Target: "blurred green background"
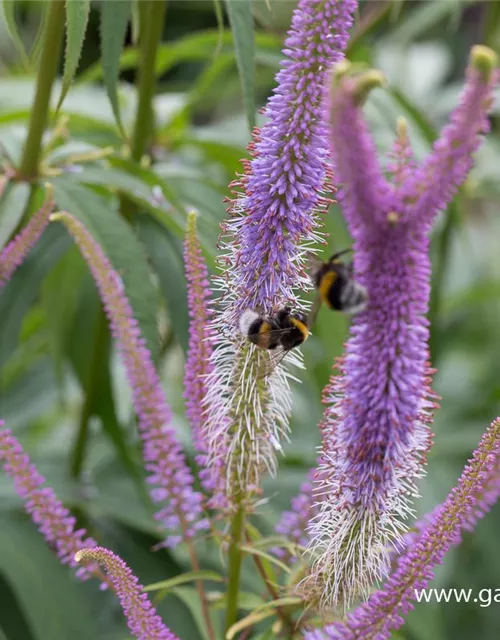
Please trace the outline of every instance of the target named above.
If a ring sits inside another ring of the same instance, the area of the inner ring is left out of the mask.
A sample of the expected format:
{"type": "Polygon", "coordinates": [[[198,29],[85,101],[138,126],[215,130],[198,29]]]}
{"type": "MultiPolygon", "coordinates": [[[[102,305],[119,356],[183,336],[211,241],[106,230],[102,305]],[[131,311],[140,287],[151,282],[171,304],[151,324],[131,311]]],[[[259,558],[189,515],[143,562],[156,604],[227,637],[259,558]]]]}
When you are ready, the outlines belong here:
{"type": "MultiPolygon", "coordinates": [[[[212,1],[170,1],[157,68],[158,89],[155,100],[156,138],[152,150],[154,166],[139,169],[116,153],[107,160],[84,161],[78,157],[110,146],[119,152],[122,144],[104,88],[99,53],[99,3],[93,3],[78,77],[47,137],[44,160],[54,178],[58,206],[83,215],[112,231],[121,194],[136,202],[133,225],[141,244],[134,248],[153,273],[149,340],[160,367],[179,433],[189,455],[193,454],[182,398],[182,379],[187,336],[187,312],[182,260],[183,207],[195,207],[200,213],[200,235],[209,265],[213,264],[228,184],[239,170],[249,136],[228,22],[221,25],[212,1]]],[[[144,584],[175,575],[188,566],[181,550],[150,552],[159,539],[144,494],[138,445],[128,386],[103,324],[96,291],[83,262],[61,225],[52,225],[0,296],[0,415],[24,443],[44,476],[100,542],[123,555],[144,584]]],[[[443,400],[434,424],[435,439],[417,511],[423,515],[447,494],[490,419],[500,414],[500,215],[500,141],[497,103],[492,116],[492,133],[479,152],[474,170],[449,209],[440,216],[433,233],[432,360],[438,371],[433,385],[443,400]]],[[[365,110],[381,153],[389,150],[399,115],[406,116],[416,156],[422,157],[456,104],[470,47],[478,42],[500,49],[500,2],[431,1],[427,2],[363,2],[347,57],[383,69],[390,84],[372,95],[365,110]]],[[[11,640],[121,640],[129,637],[119,605],[112,595],[99,592],[94,584],[80,584],[55,558],[22,510],[9,479],[0,473],[0,638],[11,640]]],[[[265,481],[268,500],[255,520],[268,533],[316,458],[322,389],[330,374],[333,358],[341,353],[348,329],[346,320],[323,309],[313,337],[305,346],[306,374],[294,391],[293,431],[277,479],[265,481]]],[[[4,170],[19,160],[34,92],[34,72],[26,66],[5,22],[0,25],[0,154],[4,170]]],[[[414,640],[498,639],[500,632],[500,604],[419,604],[398,637],[414,640]]],[[[500,588],[500,508],[496,508],[440,567],[433,587],[500,588]]],[[[295,3],[291,0],[254,0],[257,108],[265,103],[281,58],[280,48],[295,3]]],[[[168,625],[185,640],[203,638],[194,587],[177,587],[157,605],[168,625]]],[[[0,247],[12,236],[29,201],[29,189],[24,183],[6,187],[0,200],[0,247]]],[[[16,17],[22,42],[36,63],[38,29],[43,12],[44,2],[17,2],[16,17]]],[[[137,60],[131,48],[122,59],[120,102],[125,127],[131,126],[135,107],[134,79],[137,60]]],[[[325,221],[330,250],[350,245],[339,207],[333,206],[325,221]]],[[[264,589],[248,565],[242,581],[250,603],[259,601],[264,589]]],[[[204,556],[207,568],[220,568],[219,552],[208,545],[204,556]]],[[[41,199],[36,190],[31,208],[41,199]]]]}

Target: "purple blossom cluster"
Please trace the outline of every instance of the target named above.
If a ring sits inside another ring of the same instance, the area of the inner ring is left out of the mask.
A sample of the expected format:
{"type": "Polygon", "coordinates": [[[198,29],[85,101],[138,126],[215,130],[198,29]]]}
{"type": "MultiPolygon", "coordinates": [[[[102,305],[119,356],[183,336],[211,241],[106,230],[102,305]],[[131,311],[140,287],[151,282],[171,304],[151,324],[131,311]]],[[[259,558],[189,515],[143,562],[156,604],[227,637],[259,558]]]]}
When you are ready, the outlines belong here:
{"type": "Polygon", "coordinates": [[[286,57],[276,78],[276,88],[265,109],[266,123],[255,136],[251,148],[253,155],[239,186],[242,190],[233,203],[231,210],[235,217],[227,223],[226,230],[229,235],[229,251],[234,259],[231,285],[237,289],[236,310],[239,314],[247,308],[270,312],[284,301],[298,303],[294,290],[311,288],[309,278],[304,269],[305,250],[321,239],[317,232],[316,211],[325,210],[330,201],[321,194],[331,186],[327,179],[328,135],[325,114],[325,82],[332,65],[342,59],[357,6],[357,0],[300,0],[293,14],[291,27],[284,44],[283,52],[286,57]]]}
{"type": "Polygon", "coordinates": [[[225,477],[225,451],[221,449],[218,456],[209,467],[207,464],[209,441],[203,407],[204,400],[208,391],[208,375],[213,372],[214,365],[211,361],[215,331],[211,323],[213,312],[208,270],[203,257],[196,231],[196,213],[192,212],[188,216],[188,220],[184,251],[185,272],[188,285],[188,308],[190,320],[189,331],[189,346],[184,379],[184,397],[186,401],[186,414],[190,422],[195,447],[199,454],[196,459],[199,469],[199,474],[203,487],[211,497],[209,504],[212,508],[222,508],[227,505],[224,497],[225,477]]]}
{"type": "MultiPolygon", "coordinates": [[[[317,232],[318,214],[329,205],[330,173],[327,166],[328,138],[325,117],[325,83],[331,65],[342,58],[357,5],[356,0],[299,0],[293,14],[292,21],[284,46],[285,59],[277,76],[277,87],[264,112],[267,121],[259,132],[255,131],[250,149],[253,158],[244,163],[244,174],[233,183],[235,196],[229,207],[231,217],[223,226],[220,261],[221,276],[215,282],[222,295],[221,310],[213,320],[220,337],[212,354],[213,370],[208,377],[208,393],[205,399],[206,414],[211,444],[208,457],[209,465],[214,467],[224,464],[229,468],[227,490],[230,495],[232,486],[259,488],[261,473],[276,473],[276,453],[281,450],[282,440],[288,436],[291,401],[287,368],[279,366],[269,375],[262,375],[270,366],[269,355],[248,344],[238,327],[242,313],[249,309],[262,313],[271,313],[287,302],[297,309],[303,306],[296,293],[312,287],[305,268],[307,251],[322,238],[317,232]]],[[[288,364],[302,365],[300,359],[291,353],[286,359],[288,364]]]]}
{"type": "Polygon", "coordinates": [[[181,531],[181,535],[168,535],[167,544],[174,545],[183,539],[192,539],[197,531],[206,529],[208,524],[203,515],[202,495],[193,489],[194,480],[171,422],[171,411],[166,401],[160,380],[129,302],[125,295],[122,280],[90,233],[78,220],[68,213],[58,213],[51,218],[63,221],[80,248],[98,287],[118,350],[123,360],[133,395],[133,401],[138,417],[139,430],[143,441],[145,466],[149,473],[148,482],[154,486],[151,492],[154,501],[166,503],[156,516],[162,527],[169,532],[181,531]]]}
{"type": "MultiPolygon", "coordinates": [[[[417,589],[425,588],[443,557],[496,501],[499,493],[500,420],[492,423],[448,499],[419,523],[411,534],[406,532],[431,442],[429,423],[437,404],[430,385],[427,314],[430,288],[429,232],[436,215],[447,205],[472,166],[472,156],[488,127],[488,114],[497,77],[495,54],[484,47],[473,47],[462,100],[428,156],[419,166],[414,159],[405,122],[399,121],[387,177],[381,169],[361,108],[369,92],[383,81],[377,71],[358,71],[341,60],[357,5],[356,0],[298,0],[284,49],[286,58],[277,77],[277,87],[265,111],[267,121],[250,146],[252,157],[235,186],[236,196],[230,207],[232,217],[224,226],[222,275],[215,281],[222,293],[220,314],[213,311],[208,272],[196,234],[196,214],[189,214],[184,252],[190,317],[189,350],[185,371],[186,414],[191,424],[201,482],[212,508],[232,513],[228,595],[238,589],[245,510],[251,510],[249,497],[259,493],[260,473],[277,469],[275,456],[287,431],[291,402],[286,369],[268,370],[269,354],[249,343],[240,332],[238,319],[248,309],[271,314],[286,302],[303,309],[298,292],[312,286],[305,268],[306,253],[319,241],[317,214],[331,202],[326,196],[334,176],[353,243],[355,277],[368,290],[368,307],[354,317],[345,353],[324,392],[323,442],[317,469],[313,470],[276,529],[292,544],[275,552],[293,562],[293,545],[299,550],[308,545],[313,561],[300,591],[307,603],[335,608],[366,596],[376,582],[389,576],[392,560],[397,565],[385,584],[342,621],[305,633],[306,640],[386,640],[402,623],[417,589]],[[331,67],[335,66],[328,93],[331,67]]],[[[51,216],[65,224],[85,257],[97,286],[132,389],[153,500],[164,504],[156,517],[169,534],[167,544],[189,541],[210,525],[203,516],[204,498],[198,491],[171,423],[172,417],[157,373],[125,292],[122,280],[90,232],[68,212],[51,216]]],[[[0,430],[0,459],[35,523],[66,565],[81,564],[79,576],[97,575],[116,591],[134,637],[144,640],[177,638],[166,628],[126,562],[86,536],[44,481],[9,430],[0,430]]],[[[4,285],[46,226],[53,204],[50,190],[43,208],[0,255],[0,286],[4,285]]]]}
{"type": "Polygon", "coordinates": [[[423,165],[415,168],[404,127],[399,126],[399,140],[395,146],[395,179],[391,184],[383,175],[360,108],[368,92],[381,83],[380,73],[369,71],[356,75],[346,63],[338,66],[333,77],[331,101],[332,151],[345,217],[354,240],[356,277],[366,288],[370,299],[366,310],[355,317],[339,374],[325,391],[325,401],[330,405],[325,414],[323,450],[318,483],[319,513],[310,525],[311,547],[316,556],[310,587],[327,603],[348,603],[359,594],[366,595],[373,582],[387,575],[390,565],[389,548],[401,545],[406,520],[413,515],[412,502],[417,493],[416,481],[422,476],[430,440],[428,425],[436,402],[429,385],[427,310],[430,290],[429,229],[435,217],[465,179],[472,162],[470,157],[488,128],[487,115],[496,78],[492,53],[479,46],[472,53],[463,99],[423,165]]]}
{"type": "Polygon", "coordinates": [[[179,640],[176,636],[165,626],[155,610],[138,579],[122,559],[106,548],[95,546],[96,547],[82,549],[76,553],[75,561],[79,563],[91,561],[99,564],[105,569],[107,576],[117,595],[126,617],[130,631],[139,640],[179,640]]]}
{"type": "Polygon", "coordinates": [[[39,239],[49,222],[49,217],[54,207],[53,192],[51,185],[46,185],[46,194],[45,201],[41,209],[34,214],[28,223],[23,229],[0,253],[0,289],[8,282],[17,268],[24,260],[29,252],[39,239]]]}
{"type": "Polygon", "coordinates": [[[434,576],[434,568],[441,563],[450,547],[460,544],[463,531],[470,530],[500,496],[500,422],[497,418],[490,426],[483,437],[455,487],[444,502],[436,508],[430,517],[426,518],[416,533],[411,534],[411,544],[406,545],[408,550],[397,559],[397,567],[382,588],[371,595],[366,603],[362,604],[348,615],[346,620],[306,634],[306,640],[388,640],[391,636],[391,632],[401,627],[404,622],[403,617],[412,609],[416,591],[426,588],[434,576]]]}
{"type": "MultiPolygon", "coordinates": [[[[0,461],[6,474],[13,478],[15,490],[24,502],[25,509],[48,543],[55,548],[62,563],[74,567],[78,566],[73,556],[81,549],[94,547],[96,543],[92,538],[88,537],[85,529],[76,529],[76,520],[62,504],[50,487],[44,487],[45,479],[40,475],[19,443],[9,430],[4,428],[4,422],[0,420],[0,461]]],[[[87,579],[92,571],[92,567],[88,568],[78,568],[77,575],[82,579],[87,579]]]]}

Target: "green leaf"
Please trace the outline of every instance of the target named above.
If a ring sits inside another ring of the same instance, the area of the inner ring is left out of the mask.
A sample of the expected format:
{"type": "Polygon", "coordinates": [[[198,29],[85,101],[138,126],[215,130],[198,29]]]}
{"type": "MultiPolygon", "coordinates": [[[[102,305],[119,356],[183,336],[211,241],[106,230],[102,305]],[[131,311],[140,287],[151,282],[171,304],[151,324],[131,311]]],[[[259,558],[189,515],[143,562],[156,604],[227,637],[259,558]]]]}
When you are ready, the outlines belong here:
{"type": "Polygon", "coordinates": [[[141,332],[155,361],[157,360],[159,352],[159,339],[156,320],[157,306],[157,296],[152,280],[145,252],[127,222],[100,197],[95,192],[74,183],[66,177],[61,177],[54,180],[55,197],[58,207],[66,210],[79,219],[87,228],[99,244],[123,280],[126,294],[131,304],[134,314],[141,328],[141,332]]]}
{"type": "Polygon", "coordinates": [[[73,450],[72,467],[75,475],[80,475],[88,450],[88,441],[89,435],[88,424],[93,415],[100,418],[103,431],[112,444],[118,459],[134,481],[140,498],[147,499],[140,472],[127,443],[126,433],[119,423],[116,410],[112,387],[110,365],[110,351],[111,341],[105,317],[102,310],[95,286],[87,270],[83,285],[80,289],[77,312],[73,317],[74,321],[65,336],[65,346],[85,395],[85,400],[79,420],[79,427],[83,434],[80,445],[73,450]],[[74,336],[78,336],[78,340],[74,340],[74,336]]]}
{"type": "Polygon", "coordinates": [[[56,109],[56,113],[60,109],[65,97],[71,86],[72,82],[77,70],[80,57],[84,42],[90,9],[91,0],[66,0],[66,45],[64,70],[61,93],[56,109]]]}
{"type": "Polygon", "coordinates": [[[248,554],[258,556],[277,566],[281,569],[288,574],[291,572],[290,568],[278,559],[267,553],[250,545],[240,545],[240,549],[248,554]]]}
{"type": "Polygon", "coordinates": [[[101,57],[103,69],[104,82],[117,124],[122,136],[126,138],[121,119],[117,90],[117,86],[119,74],[119,64],[121,52],[124,44],[126,32],[132,8],[131,0],[115,0],[111,2],[104,2],[101,6],[101,57]]]}
{"type": "Polygon", "coordinates": [[[166,580],[144,586],[144,591],[157,591],[162,590],[162,596],[166,595],[173,588],[188,582],[193,582],[199,580],[207,580],[217,582],[223,582],[224,578],[219,574],[213,571],[207,570],[202,570],[198,571],[194,571],[182,574],[166,580]]]}
{"type": "MultiPolygon", "coordinates": [[[[56,387],[52,364],[48,358],[40,358],[35,364],[30,366],[27,372],[17,377],[13,383],[3,386],[0,391],[0,404],[2,412],[2,418],[11,426],[28,426],[48,409],[52,407],[57,399],[56,387]]],[[[19,348],[15,353],[19,353],[19,348]]]]}
{"type": "Polygon", "coordinates": [[[255,102],[254,95],[255,73],[255,65],[254,60],[255,56],[253,19],[251,9],[251,0],[225,0],[234,39],[234,44],[237,63],[239,72],[244,105],[250,131],[255,127],[255,102]]]}
{"type": "MultiPolygon", "coordinates": [[[[243,591],[239,591],[238,608],[242,610],[250,610],[252,611],[256,608],[264,604],[263,598],[255,593],[243,591]]],[[[211,605],[213,609],[225,609],[227,605],[227,594],[221,593],[219,598],[213,601],[211,605]]]]}
{"type": "Polygon", "coordinates": [[[236,623],[230,627],[225,636],[226,640],[233,640],[236,636],[237,633],[251,626],[260,622],[265,619],[275,615],[275,611],[271,608],[270,610],[262,611],[258,613],[254,612],[251,613],[247,616],[241,619],[236,623]]]}
{"type": "Polygon", "coordinates": [[[214,12],[217,23],[217,27],[219,35],[219,40],[215,51],[214,56],[217,56],[220,51],[222,45],[222,41],[224,34],[224,17],[222,4],[221,0],[213,0],[214,12]]]}
{"type": "Polygon", "coordinates": [[[117,156],[111,156],[106,159],[116,170],[99,171],[94,169],[85,169],[82,173],[72,175],[72,180],[114,187],[120,191],[126,193],[129,198],[147,210],[178,237],[183,237],[185,226],[184,218],[185,208],[182,200],[177,194],[176,186],[170,186],[165,179],[149,169],[141,167],[133,161],[117,156]],[[153,203],[153,189],[159,189],[165,202],[157,205],[153,203]]]}
{"type": "Polygon", "coordinates": [[[476,0],[450,0],[446,2],[425,3],[425,5],[417,5],[411,12],[406,15],[404,20],[397,26],[391,30],[389,36],[390,40],[407,45],[420,38],[427,35],[430,29],[434,28],[445,20],[452,21],[456,15],[457,11],[463,10],[466,6],[474,4],[476,0]]]}
{"type": "Polygon", "coordinates": [[[29,60],[25,48],[18,31],[15,16],[15,8],[19,3],[14,0],[0,0],[0,16],[5,24],[6,28],[25,69],[29,69],[29,60]]]}
{"type": "Polygon", "coordinates": [[[20,222],[29,199],[30,191],[29,185],[25,183],[17,183],[9,182],[5,187],[0,200],[0,249],[4,247],[8,242],[12,234],[20,222]]]}
{"type": "MultiPolygon", "coordinates": [[[[96,616],[92,612],[88,602],[83,598],[82,584],[71,578],[70,569],[61,565],[42,537],[26,516],[3,512],[0,530],[0,571],[4,574],[16,597],[32,635],[35,640],[53,640],[67,638],[74,640],[85,640],[101,637],[96,616]]],[[[8,612],[1,608],[0,621],[8,612]]]]}
{"type": "Polygon", "coordinates": [[[76,249],[67,253],[60,262],[51,272],[43,284],[41,301],[47,320],[47,329],[51,354],[54,365],[54,369],[59,388],[62,390],[64,385],[64,357],[66,349],[66,345],[73,324],[79,290],[83,274],[85,273],[83,262],[76,249]]]}
{"type": "MultiPolygon", "coordinates": [[[[158,49],[155,67],[155,73],[156,77],[163,75],[181,62],[196,61],[205,62],[216,53],[229,53],[234,52],[233,41],[233,34],[227,30],[221,35],[218,30],[208,30],[188,35],[171,43],[163,43],[158,49]]],[[[278,36],[272,34],[257,32],[255,36],[255,43],[257,47],[257,52],[264,58],[279,55],[282,43],[278,36]]],[[[128,48],[120,55],[120,70],[135,69],[139,62],[139,50],[135,48],[128,48]]],[[[101,63],[96,63],[81,73],[78,79],[78,83],[85,83],[103,78],[103,71],[101,63]]],[[[273,58],[273,67],[276,62],[273,58]]]]}
{"type": "Polygon", "coordinates": [[[0,332],[0,365],[5,363],[17,346],[19,335],[24,317],[36,299],[39,292],[41,283],[49,271],[58,261],[71,245],[70,240],[61,225],[49,225],[32,251],[27,257],[22,265],[18,268],[9,282],[0,292],[0,314],[2,330],[0,332]]]}
{"type": "Polygon", "coordinates": [[[142,0],[132,0],[131,19],[131,40],[134,45],[138,44],[139,37],[140,23],[140,9],[139,5],[142,0]]]}
{"type": "Polygon", "coordinates": [[[49,9],[51,3],[47,2],[40,3],[41,11],[41,15],[40,20],[37,31],[29,56],[29,60],[31,65],[35,67],[38,64],[41,53],[43,49],[43,37],[45,30],[48,12],[48,7],[49,9]]]}
{"type": "Polygon", "coordinates": [[[174,587],[170,592],[182,601],[190,611],[197,628],[201,636],[205,640],[209,640],[208,632],[207,632],[200,602],[196,589],[189,587],[174,587]]]}
{"type": "Polygon", "coordinates": [[[183,268],[182,247],[179,240],[174,237],[157,221],[150,218],[142,217],[139,223],[139,237],[144,241],[156,272],[158,274],[161,290],[166,301],[170,320],[176,337],[185,353],[187,352],[189,335],[189,321],[187,305],[187,286],[183,268]]]}

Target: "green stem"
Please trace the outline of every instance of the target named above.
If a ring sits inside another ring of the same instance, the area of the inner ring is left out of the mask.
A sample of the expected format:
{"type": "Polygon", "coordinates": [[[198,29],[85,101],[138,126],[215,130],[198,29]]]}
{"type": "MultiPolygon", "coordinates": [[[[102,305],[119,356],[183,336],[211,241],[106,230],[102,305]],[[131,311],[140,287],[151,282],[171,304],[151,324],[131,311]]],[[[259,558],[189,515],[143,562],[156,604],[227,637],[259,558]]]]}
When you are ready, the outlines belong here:
{"type": "Polygon", "coordinates": [[[437,364],[440,354],[439,346],[441,341],[440,317],[442,304],[443,288],[448,265],[453,234],[460,222],[460,212],[457,199],[450,204],[446,213],[445,223],[437,242],[437,253],[433,270],[433,274],[428,318],[429,316],[431,331],[429,342],[429,348],[433,367],[437,364]]]}
{"type": "Polygon", "coordinates": [[[31,112],[27,137],[19,170],[21,176],[28,179],[36,176],[40,157],[42,138],[47,122],[52,87],[57,74],[65,26],[65,0],[51,0],[51,5],[48,12],[43,41],[43,47],[38,70],[35,99],[31,112]]]}
{"type": "Polygon", "coordinates": [[[490,5],[484,8],[484,36],[482,40],[486,45],[498,52],[500,41],[500,2],[491,2],[490,5]]]}
{"type": "MultiPolygon", "coordinates": [[[[196,580],[195,584],[201,604],[203,617],[205,622],[207,633],[210,640],[217,640],[210,616],[210,611],[208,602],[205,591],[204,585],[202,580],[196,580]]],[[[198,572],[200,571],[200,566],[193,542],[192,540],[188,540],[187,544],[193,571],[198,572]]]]}
{"type": "MultiPolygon", "coordinates": [[[[280,597],[278,591],[269,579],[262,561],[260,557],[254,554],[253,559],[257,569],[263,580],[268,590],[272,600],[276,600],[280,597]]],[[[283,624],[290,631],[290,637],[292,637],[300,623],[296,624],[293,620],[282,607],[276,606],[276,611],[282,620],[283,624]]],[[[247,542],[251,544],[252,540],[250,536],[247,535],[247,542]]]]}
{"type": "MultiPolygon", "coordinates": [[[[166,0],[144,0],[139,3],[140,19],[139,45],[140,57],[137,85],[138,102],[131,144],[131,158],[139,164],[147,149],[153,132],[153,111],[152,104],[155,88],[155,70],[157,50],[160,43],[165,21],[166,0]]],[[[130,221],[135,207],[134,203],[123,194],[120,199],[120,209],[124,218],[130,221]]]]}
{"type": "Polygon", "coordinates": [[[102,378],[102,367],[107,366],[107,359],[109,355],[109,335],[107,329],[107,323],[105,314],[100,306],[95,332],[95,336],[89,369],[89,374],[85,386],[85,393],[86,395],[80,418],[79,427],[72,453],[70,459],[72,477],[79,478],[82,472],[88,444],[89,426],[89,421],[94,413],[95,398],[97,390],[102,378]]]}
{"type": "Polygon", "coordinates": [[[240,492],[240,494],[236,502],[237,508],[232,521],[230,535],[231,538],[228,555],[228,578],[227,601],[226,624],[226,633],[231,626],[237,622],[240,579],[242,556],[241,545],[243,534],[245,513],[240,492]]]}
{"type": "Polygon", "coordinates": [[[134,130],[132,139],[131,150],[132,159],[139,162],[145,153],[153,131],[153,116],[152,101],[155,89],[155,68],[157,51],[163,31],[166,8],[166,2],[162,0],[144,0],[140,5],[140,29],[139,42],[140,56],[138,90],[138,103],[134,130]]]}

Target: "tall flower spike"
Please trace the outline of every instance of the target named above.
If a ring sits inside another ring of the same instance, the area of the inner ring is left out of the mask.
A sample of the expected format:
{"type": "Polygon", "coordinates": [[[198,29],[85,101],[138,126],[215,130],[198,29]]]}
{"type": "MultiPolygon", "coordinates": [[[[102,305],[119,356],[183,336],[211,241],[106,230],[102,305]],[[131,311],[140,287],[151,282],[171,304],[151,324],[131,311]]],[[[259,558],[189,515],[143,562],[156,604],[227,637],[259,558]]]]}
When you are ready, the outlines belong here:
{"type": "Polygon", "coordinates": [[[491,108],[493,99],[492,86],[498,81],[497,56],[490,48],[478,45],[472,48],[467,75],[466,86],[459,105],[452,115],[450,123],[444,128],[431,153],[421,166],[406,183],[402,195],[402,200],[408,210],[408,215],[425,223],[431,222],[438,211],[444,209],[468,174],[472,166],[474,153],[480,144],[483,134],[489,130],[488,112],[491,108]]]}
{"type": "MultiPolygon", "coordinates": [[[[327,130],[324,121],[324,82],[328,68],[342,57],[357,4],[356,0],[298,0],[284,48],[286,58],[277,77],[277,87],[265,111],[268,120],[260,132],[255,132],[251,150],[253,158],[245,164],[245,175],[234,183],[235,197],[229,210],[233,217],[223,225],[222,256],[220,260],[221,276],[216,284],[222,293],[221,313],[217,315],[215,326],[224,332],[213,354],[214,370],[209,377],[207,403],[207,424],[211,426],[209,464],[218,465],[223,451],[224,463],[229,469],[228,484],[258,486],[261,471],[275,472],[277,452],[283,435],[287,435],[291,400],[287,376],[280,365],[269,376],[269,354],[248,343],[241,334],[238,324],[243,312],[248,309],[270,314],[287,303],[297,309],[301,306],[296,294],[296,288],[306,289],[311,285],[304,269],[306,249],[320,238],[316,231],[317,215],[330,202],[323,193],[329,189],[326,161],[328,154],[327,130]]],[[[300,364],[291,354],[288,361],[300,364]]]]}
{"type": "Polygon", "coordinates": [[[132,391],[133,403],[138,416],[139,431],[142,439],[146,468],[150,475],[147,482],[156,486],[151,492],[153,500],[167,503],[156,516],[165,530],[170,531],[182,530],[182,537],[170,536],[166,543],[173,545],[183,538],[188,539],[194,537],[196,530],[207,528],[207,523],[202,517],[202,495],[193,490],[193,477],[186,463],[182,449],[171,423],[171,413],[157,373],[125,292],[122,280],[88,230],[69,213],[63,212],[52,215],[51,220],[59,220],[64,223],[75,240],[92,273],[100,294],[118,350],[122,357],[132,391]]]}
{"type": "Polygon", "coordinates": [[[22,263],[26,256],[39,239],[48,223],[50,214],[54,208],[53,189],[50,184],[45,184],[46,194],[44,203],[40,210],[34,214],[28,223],[24,228],[0,253],[0,289],[7,283],[18,266],[22,263]]]}
{"type": "MultiPolygon", "coordinates": [[[[75,529],[76,520],[57,498],[53,490],[49,487],[43,487],[45,480],[38,472],[21,446],[10,430],[4,429],[4,422],[0,420],[0,460],[6,473],[13,479],[15,490],[24,502],[25,509],[49,544],[54,546],[62,563],[73,567],[77,566],[74,557],[75,553],[81,549],[96,546],[95,541],[87,536],[85,529],[75,529]]],[[[85,568],[78,568],[77,575],[82,579],[87,579],[92,571],[85,568]]]]}
{"type": "MultiPolygon", "coordinates": [[[[407,204],[407,186],[421,170],[417,169],[408,176],[401,187],[393,187],[383,177],[360,108],[367,92],[381,81],[380,75],[371,71],[355,76],[344,64],[334,75],[331,113],[333,153],[338,178],[343,187],[344,214],[354,240],[356,277],[368,289],[369,301],[367,309],[353,320],[345,358],[340,364],[340,373],[325,391],[325,401],[331,405],[325,414],[321,474],[317,484],[319,514],[310,525],[311,545],[315,558],[312,572],[306,584],[312,599],[319,598],[326,604],[348,604],[359,595],[365,596],[373,583],[389,574],[389,548],[400,547],[407,520],[412,514],[412,500],[417,494],[416,482],[424,474],[425,454],[431,442],[427,425],[434,403],[429,387],[427,310],[429,297],[430,264],[428,254],[428,232],[439,207],[444,205],[444,199],[422,196],[436,208],[418,215],[407,204]]],[[[467,124],[474,132],[474,144],[461,143],[471,137],[470,131],[462,129],[460,139],[454,134],[454,164],[470,166],[469,154],[477,147],[476,137],[483,126],[493,87],[493,71],[480,73],[481,83],[477,78],[477,57],[473,52],[465,96],[476,90],[478,97],[474,120],[468,111],[467,124]]],[[[433,181],[425,185],[429,193],[439,192],[445,182],[438,171],[450,171],[448,166],[436,165],[433,181]]],[[[464,121],[455,113],[453,120],[464,121]]],[[[443,135],[449,139],[448,127],[443,135]]],[[[467,104],[475,102],[468,96],[467,104]]]]}
{"type": "Polygon", "coordinates": [[[426,588],[433,577],[435,567],[442,562],[445,555],[450,548],[460,543],[462,531],[471,529],[480,517],[484,515],[500,496],[500,420],[496,419],[484,435],[455,487],[444,502],[436,508],[418,533],[412,535],[412,542],[405,553],[398,558],[396,569],[381,589],[370,596],[367,602],[361,605],[349,614],[346,620],[306,634],[306,640],[385,640],[391,637],[391,632],[404,624],[403,616],[413,608],[412,600],[416,598],[416,592],[426,588]]]}
{"type": "Polygon", "coordinates": [[[204,489],[213,496],[210,505],[215,508],[226,506],[220,500],[224,493],[225,468],[222,464],[223,455],[217,460],[219,464],[207,468],[207,455],[209,447],[203,412],[203,403],[207,393],[207,375],[213,371],[213,365],[210,359],[212,354],[215,331],[211,324],[213,314],[208,269],[202,254],[196,227],[197,213],[191,211],[188,215],[186,236],[184,247],[184,258],[186,277],[188,285],[188,308],[190,320],[189,331],[189,346],[184,378],[186,413],[191,426],[195,447],[199,454],[197,460],[201,482],[204,489]]]}
{"type": "Polygon", "coordinates": [[[75,555],[76,563],[97,562],[104,568],[117,595],[126,617],[130,631],[139,640],[179,640],[164,624],[151,603],[141,584],[131,570],[123,560],[108,549],[101,547],[94,547],[78,551],[75,555]]]}

